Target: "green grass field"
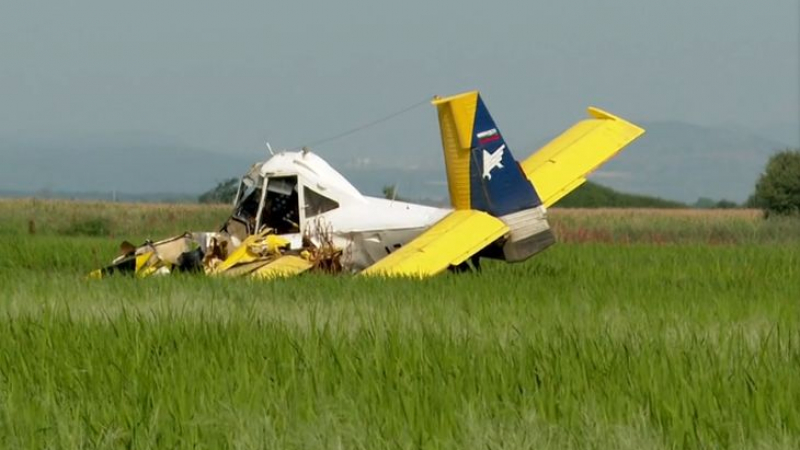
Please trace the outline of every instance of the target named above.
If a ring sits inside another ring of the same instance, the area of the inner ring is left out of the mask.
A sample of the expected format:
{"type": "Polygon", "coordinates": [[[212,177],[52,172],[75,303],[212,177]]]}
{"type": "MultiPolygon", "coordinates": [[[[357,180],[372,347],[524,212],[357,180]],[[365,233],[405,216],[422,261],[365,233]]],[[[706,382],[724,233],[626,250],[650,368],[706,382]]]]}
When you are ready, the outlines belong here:
{"type": "Polygon", "coordinates": [[[446,275],[419,282],[310,275],[272,282],[181,276],[140,280],[122,277],[88,281],[82,275],[111,258],[122,238],[164,237],[190,229],[212,229],[225,217],[226,207],[77,204],[62,202],[0,202],[0,424],[0,448],[482,448],[580,449],[799,448],[800,438],[800,221],[763,222],[754,212],[720,212],[553,211],[553,225],[565,242],[521,265],[486,264],[482,274],[446,275]]]}

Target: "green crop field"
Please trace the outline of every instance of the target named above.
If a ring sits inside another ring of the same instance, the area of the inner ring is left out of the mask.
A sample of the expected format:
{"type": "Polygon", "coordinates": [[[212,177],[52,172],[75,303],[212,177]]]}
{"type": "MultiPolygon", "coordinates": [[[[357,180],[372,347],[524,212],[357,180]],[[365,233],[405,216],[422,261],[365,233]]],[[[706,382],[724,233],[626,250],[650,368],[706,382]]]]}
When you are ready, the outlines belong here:
{"type": "Polygon", "coordinates": [[[311,275],[269,282],[184,275],[140,280],[123,277],[85,281],[84,274],[112,258],[121,239],[163,238],[190,229],[213,229],[225,218],[227,207],[136,205],[18,200],[0,202],[0,448],[283,448],[568,449],[800,448],[800,221],[764,221],[754,211],[552,211],[552,223],[563,242],[523,264],[486,263],[481,274],[445,275],[422,281],[311,275]]]}

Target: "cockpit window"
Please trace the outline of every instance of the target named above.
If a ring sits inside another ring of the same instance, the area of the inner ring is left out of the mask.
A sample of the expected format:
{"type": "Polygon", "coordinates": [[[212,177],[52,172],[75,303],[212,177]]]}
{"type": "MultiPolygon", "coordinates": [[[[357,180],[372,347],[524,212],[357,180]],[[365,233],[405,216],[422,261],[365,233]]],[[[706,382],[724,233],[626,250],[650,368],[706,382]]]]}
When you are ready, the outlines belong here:
{"type": "Polygon", "coordinates": [[[242,178],[238,186],[236,197],[233,203],[233,209],[231,215],[225,223],[221,226],[220,231],[227,231],[231,236],[235,236],[241,240],[254,231],[260,202],[263,183],[263,178],[260,174],[260,168],[263,163],[255,163],[242,178]]]}
{"type": "Polygon", "coordinates": [[[263,178],[259,172],[259,164],[255,164],[242,178],[239,184],[235,201],[233,202],[236,206],[256,189],[260,189],[263,183],[263,178]]]}
{"type": "Polygon", "coordinates": [[[246,186],[243,184],[240,191],[240,197],[234,209],[233,216],[238,218],[248,223],[250,227],[254,226],[262,191],[259,185],[253,184],[246,186]]]}
{"type": "Polygon", "coordinates": [[[242,240],[253,231],[255,227],[257,214],[262,192],[261,185],[254,180],[246,177],[242,179],[237,198],[232,214],[221,229],[242,240]]]}
{"type": "Polygon", "coordinates": [[[304,186],[305,213],[306,219],[329,211],[338,208],[339,204],[335,201],[318,193],[315,191],[304,186]]]}
{"type": "Polygon", "coordinates": [[[294,233],[299,232],[299,198],[297,190],[297,176],[288,176],[286,177],[269,177],[267,185],[267,191],[261,216],[260,224],[260,228],[268,227],[271,228],[278,234],[294,233]]]}

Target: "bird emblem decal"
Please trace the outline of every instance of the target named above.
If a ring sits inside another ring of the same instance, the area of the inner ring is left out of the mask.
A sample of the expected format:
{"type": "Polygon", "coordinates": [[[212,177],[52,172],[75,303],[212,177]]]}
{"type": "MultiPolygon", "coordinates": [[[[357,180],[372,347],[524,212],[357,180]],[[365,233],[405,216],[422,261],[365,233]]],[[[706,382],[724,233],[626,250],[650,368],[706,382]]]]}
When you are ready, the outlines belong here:
{"type": "Polygon", "coordinates": [[[503,169],[502,160],[504,151],[506,146],[503,143],[498,149],[491,153],[484,149],[483,152],[483,177],[486,179],[491,180],[491,171],[495,168],[503,169]]]}

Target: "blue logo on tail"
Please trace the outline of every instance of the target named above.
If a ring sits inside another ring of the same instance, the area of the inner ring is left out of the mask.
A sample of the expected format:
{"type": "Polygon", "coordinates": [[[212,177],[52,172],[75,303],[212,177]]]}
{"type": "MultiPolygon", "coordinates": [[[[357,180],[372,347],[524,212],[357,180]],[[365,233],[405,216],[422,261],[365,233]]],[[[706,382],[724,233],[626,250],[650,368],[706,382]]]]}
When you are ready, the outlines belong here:
{"type": "Polygon", "coordinates": [[[487,212],[495,216],[501,216],[522,210],[537,207],[542,203],[532,184],[528,181],[517,162],[513,157],[504,140],[484,104],[479,95],[474,119],[470,166],[470,176],[471,208],[487,212]]]}

